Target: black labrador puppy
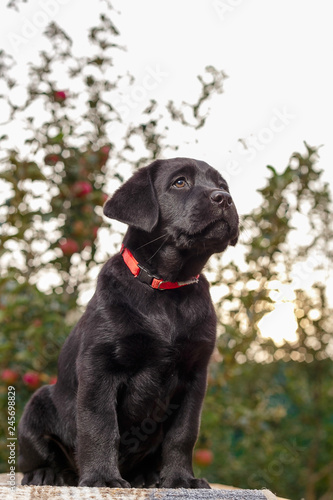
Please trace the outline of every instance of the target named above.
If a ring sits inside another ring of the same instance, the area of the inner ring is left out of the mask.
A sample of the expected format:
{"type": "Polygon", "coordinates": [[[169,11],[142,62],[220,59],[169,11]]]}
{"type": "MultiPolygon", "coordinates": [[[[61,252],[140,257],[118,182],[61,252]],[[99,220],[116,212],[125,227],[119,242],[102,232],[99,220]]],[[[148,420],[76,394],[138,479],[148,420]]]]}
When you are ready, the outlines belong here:
{"type": "Polygon", "coordinates": [[[194,478],[192,467],[192,453],[198,434],[202,404],[206,388],[208,362],[214,348],[216,332],[216,317],[209,293],[209,285],[201,271],[211,255],[237,243],[238,234],[238,215],[226,182],[217,171],[204,162],[185,158],[157,160],[147,167],[139,169],[104,205],[105,215],[129,225],[121,252],[111,258],[100,272],[96,291],[84,314],[65,342],[59,357],[57,384],[40,388],[27,404],[19,426],[19,468],[24,474],[22,485],[67,485],[119,487],[210,488],[206,480],[194,478]]]}

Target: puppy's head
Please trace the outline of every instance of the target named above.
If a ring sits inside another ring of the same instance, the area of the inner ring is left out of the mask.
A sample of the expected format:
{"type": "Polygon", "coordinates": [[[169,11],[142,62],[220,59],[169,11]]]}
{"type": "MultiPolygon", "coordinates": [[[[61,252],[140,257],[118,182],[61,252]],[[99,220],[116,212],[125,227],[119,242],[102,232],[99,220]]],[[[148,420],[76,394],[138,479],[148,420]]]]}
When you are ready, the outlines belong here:
{"type": "Polygon", "coordinates": [[[139,169],[104,205],[104,214],[109,217],[120,221],[149,233],[154,232],[155,237],[161,234],[168,234],[169,241],[181,250],[193,249],[198,252],[202,251],[221,252],[229,245],[235,245],[238,238],[238,228],[239,222],[238,215],[226,182],[216,170],[204,162],[186,158],[177,158],[169,160],[157,160],[147,167],[139,169]]]}

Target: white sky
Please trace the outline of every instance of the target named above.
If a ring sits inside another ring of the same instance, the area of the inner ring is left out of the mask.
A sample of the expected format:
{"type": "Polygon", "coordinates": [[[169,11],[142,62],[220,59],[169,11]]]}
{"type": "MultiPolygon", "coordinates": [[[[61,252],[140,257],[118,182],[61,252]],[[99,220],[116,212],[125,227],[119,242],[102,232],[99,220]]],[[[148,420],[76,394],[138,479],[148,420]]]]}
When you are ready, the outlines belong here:
{"type": "MultiPolygon", "coordinates": [[[[136,78],[145,99],[155,98],[162,102],[172,99],[179,102],[185,99],[193,102],[200,88],[195,76],[203,74],[205,66],[211,64],[228,73],[224,93],[212,100],[210,117],[197,145],[181,143],[191,139],[192,131],[179,139],[178,128],[173,141],[180,143],[179,155],[203,159],[225,173],[240,212],[244,213],[252,209],[260,199],[255,189],[262,186],[267,175],[265,164],[271,164],[280,170],[285,167],[291,153],[303,150],[303,139],[313,146],[322,144],[320,166],[325,170],[325,179],[333,183],[331,166],[333,155],[332,132],[333,101],[332,97],[333,81],[332,59],[333,47],[333,31],[331,25],[333,6],[329,0],[281,0],[277,1],[253,0],[130,0],[124,1],[114,0],[113,5],[120,13],[113,16],[121,34],[120,40],[129,50],[118,59],[120,71],[128,69],[136,78]],[[157,70],[160,76],[152,91],[145,88],[146,77],[151,70],[157,70]],[[239,137],[254,142],[250,152],[246,152],[238,141],[239,137]]],[[[27,62],[34,59],[43,45],[43,23],[53,20],[59,23],[74,40],[80,49],[86,44],[87,28],[98,21],[98,14],[104,2],[72,0],[31,0],[22,4],[19,12],[4,8],[8,1],[3,0],[0,9],[0,45],[17,59],[23,73],[27,62]]],[[[128,119],[135,119],[141,108],[137,107],[134,95],[128,119]]]]}

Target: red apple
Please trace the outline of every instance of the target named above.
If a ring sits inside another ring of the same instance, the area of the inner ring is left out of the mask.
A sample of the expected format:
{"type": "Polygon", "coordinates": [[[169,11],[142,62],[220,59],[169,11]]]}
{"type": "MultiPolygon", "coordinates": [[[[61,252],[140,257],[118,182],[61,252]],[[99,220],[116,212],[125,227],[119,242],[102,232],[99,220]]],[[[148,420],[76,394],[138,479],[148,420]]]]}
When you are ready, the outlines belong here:
{"type": "Polygon", "coordinates": [[[101,162],[100,163],[102,167],[106,162],[108,159],[111,148],[109,145],[104,145],[106,146],[101,147],[99,152],[100,154],[100,158],[101,162]]]}
{"type": "Polygon", "coordinates": [[[56,384],[57,380],[57,376],[52,376],[51,378],[50,376],[49,383],[51,385],[52,385],[56,384]]]}
{"type": "Polygon", "coordinates": [[[196,449],[194,453],[194,461],[197,465],[202,466],[207,466],[211,464],[213,460],[214,456],[212,451],[208,449],[196,449]]]}
{"type": "Polygon", "coordinates": [[[60,156],[56,154],[50,153],[45,156],[44,161],[46,165],[54,166],[60,159],[60,156]]]}
{"type": "Polygon", "coordinates": [[[23,382],[30,388],[32,389],[36,389],[40,384],[40,378],[38,373],[34,372],[28,372],[24,374],[22,378],[23,382]]]}
{"type": "Polygon", "coordinates": [[[104,145],[106,146],[102,146],[100,150],[103,153],[101,154],[108,155],[111,149],[111,146],[109,145],[104,145]]]}
{"type": "Polygon", "coordinates": [[[90,193],[91,193],[93,189],[92,185],[89,182],[85,181],[77,181],[72,187],[72,191],[75,197],[84,197],[90,193]]]}
{"type": "Polygon", "coordinates": [[[64,102],[66,98],[67,97],[65,92],[63,91],[55,91],[53,95],[54,96],[54,100],[61,103],[62,102],[64,102]]]}
{"type": "Polygon", "coordinates": [[[76,241],[72,239],[68,238],[61,242],[59,246],[65,256],[70,256],[79,251],[79,247],[76,241]]]}
{"type": "Polygon", "coordinates": [[[19,376],[18,372],[11,369],[4,369],[1,373],[1,379],[8,384],[14,384],[18,378],[19,376]]]}

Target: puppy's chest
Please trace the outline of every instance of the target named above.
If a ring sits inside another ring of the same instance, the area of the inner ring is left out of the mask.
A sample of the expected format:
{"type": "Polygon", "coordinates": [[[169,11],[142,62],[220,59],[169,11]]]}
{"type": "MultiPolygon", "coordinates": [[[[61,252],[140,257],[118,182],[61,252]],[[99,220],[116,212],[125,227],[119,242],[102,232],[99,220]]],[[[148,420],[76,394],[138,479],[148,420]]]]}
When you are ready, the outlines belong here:
{"type": "Polygon", "coordinates": [[[169,330],[161,324],[158,332],[155,330],[145,330],[138,327],[133,329],[131,333],[120,339],[116,343],[116,347],[113,352],[113,361],[118,365],[120,369],[133,376],[140,372],[144,371],[150,373],[149,377],[154,378],[167,379],[176,372],[188,372],[198,360],[206,342],[201,339],[190,339],[186,332],[178,332],[178,334],[169,330]]]}
{"type": "Polygon", "coordinates": [[[133,347],[130,351],[130,357],[126,358],[129,370],[125,369],[126,379],[124,395],[121,406],[123,413],[135,421],[142,419],[152,414],[159,405],[167,407],[175,394],[185,389],[191,377],[191,373],[200,356],[200,349],[190,344],[181,337],[172,343],[165,338],[155,337],[149,333],[135,332],[124,344],[125,349],[129,354],[128,341],[133,347]]]}
{"type": "Polygon", "coordinates": [[[196,331],[203,321],[202,309],[206,312],[206,308],[200,307],[202,304],[197,304],[190,301],[186,302],[177,302],[177,300],[157,301],[151,304],[143,313],[143,323],[148,331],[157,336],[161,335],[164,340],[170,343],[177,343],[181,338],[185,341],[196,336],[196,331]]]}
{"type": "Polygon", "coordinates": [[[108,364],[110,369],[132,377],[143,371],[149,372],[153,377],[167,380],[174,373],[185,374],[190,372],[200,360],[212,349],[215,339],[215,324],[214,317],[207,310],[207,303],[205,308],[191,305],[191,301],[174,300],[174,296],[170,299],[161,292],[156,299],[149,302],[145,301],[145,306],[141,303],[126,309],[122,306],[113,312],[111,327],[113,332],[112,341],[108,348],[108,364]]]}
{"type": "Polygon", "coordinates": [[[124,415],[132,415],[132,419],[143,418],[153,412],[157,401],[167,404],[177,392],[184,390],[191,381],[198,365],[212,348],[212,336],[207,328],[207,323],[202,324],[194,314],[185,314],[175,304],[171,304],[169,308],[164,307],[156,308],[152,306],[147,314],[137,315],[136,321],[132,315],[131,328],[127,330],[127,334],[117,340],[116,362],[122,372],[127,377],[121,405],[123,409],[124,415]]]}

